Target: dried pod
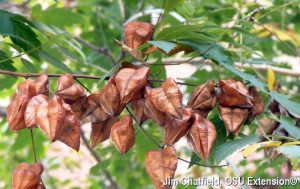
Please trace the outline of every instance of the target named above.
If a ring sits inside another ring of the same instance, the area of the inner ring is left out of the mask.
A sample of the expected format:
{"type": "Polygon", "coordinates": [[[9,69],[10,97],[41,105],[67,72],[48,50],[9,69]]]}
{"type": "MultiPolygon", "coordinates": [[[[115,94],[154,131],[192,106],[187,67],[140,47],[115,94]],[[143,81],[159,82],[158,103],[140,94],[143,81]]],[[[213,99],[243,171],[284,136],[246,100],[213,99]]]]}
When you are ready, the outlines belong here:
{"type": "Polygon", "coordinates": [[[146,115],[144,110],[145,106],[145,100],[144,98],[140,98],[142,99],[135,100],[131,102],[130,106],[135,115],[135,117],[137,120],[139,124],[141,124],[148,119],[146,115]]]}
{"type": "Polygon", "coordinates": [[[207,115],[211,109],[213,109],[216,104],[216,95],[214,87],[214,82],[215,81],[211,80],[206,83],[195,88],[193,92],[192,93],[191,97],[188,102],[187,106],[193,109],[193,110],[197,110],[202,117],[207,117],[207,115]]]}
{"type": "Polygon", "coordinates": [[[232,132],[236,135],[238,135],[239,131],[240,131],[241,127],[245,121],[247,119],[249,110],[246,108],[235,108],[219,106],[218,109],[220,115],[225,124],[227,132],[227,134],[228,136],[230,132],[232,132]]]}
{"type": "Polygon", "coordinates": [[[274,130],[278,128],[279,124],[279,123],[272,119],[268,117],[265,117],[259,120],[259,127],[257,127],[256,132],[256,134],[261,135],[265,135],[263,134],[270,135],[274,132],[274,130]]]}
{"type": "Polygon", "coordinates": [[[63,127],[66,114],[66,112],[63,106],[62,105],[62,99],[57,96],[54,96],[50,101],[49,99],[48,103],[39,104],[36,110],[36,120],[38,125],[45,133],[51,141],[55,141],[57,138],[61,133],[64,128],[63,127]]]}
{"type": "Polygon", "coordinates": [[[87,103],[87,97],[85,94],[81,96],[74,101],[70,102],[66,102],[69,103],[71,106],[71,108],[74,113],[78,118],[82,118],[83,114],[84,116],[86,101],[87,103]]]}
{"type": "Polygon", "coordinates": [[[192,146],[194,151],[204,160],[208,160],[209,156],[211,152],[212,148],[217,136],[215,126],[208,120],[202,117],[198,114],[194,114],[194,120],[190,128],[188,133],[187,138],[189,142],[192,146]]]}
{"type": "Polygon", "coordinates": [[[176,83],[172,78],[169,78],[162,83],[160,88],[155,88],[150,90],[149,97],[154,106],[159,110],[177,118],[177,119],[181,119],[182,117],[182,94],[178,87],[176,83]]]}
{"type": "Polygon", "coordinates": [[[164,143],[167,145],[172,145],[176,143],[179,139],[187,134],[189,127],[189,122],[192,115],[192,110],[189,108],[184,108],[183,110],[183,114],[182,119],[178,119],[174,117],[170,116],[166,116],[166,119],[164,127],[165,135],[164,139],[164,143]]]}
{"type": "Polygon", "coordinates": [[[115,82],[119,92],[120,92],[121,103],[127,104],[130,100],[135,99],[141,95],[142,90],[145,86],[147,83],[147,79],[151,70],[147,67],[142,67],[138,69],[126,68],[125,68],[119,71],[115,78],[115,82]]]}
{"type": "Polygon", "coordinates": [[[43,184],[39,184],[35,189],[46,189],[46,188],[43,184]]]}
{"type": "Polygon", "coordinates": [[[118,122],[114,123],[111,129],[111,139],[113,143],[121,154],[124,154],[134,145],[135,141],[135,134],[133,126],[133,121],[131,117],[127,115],[126,115],[118,122]]]}
{"type": "Polygon", "coordinates": [[[113,117],[101,122],[96,122],[92,123],[92,130],[90,140],[91,138],[91,144],[92,148],[95,148],[96,146],[109,138],[111,133],[111,129],[113,125],[114,124],[120,120],[117,119],[119,118],[113,117]]]}
{"type": "Polygon", "coordinates": [[[69,74],[65,74],[59,78],[57,82],[57,94],[65,100],[75,100],[81,96],[84,95],[85,91],[84,90],[79,84],[75,83],[74,78],[69,74]]]}
{"type": "Polygon", "coordinates": [[[31,99],[28,103],[26,109],[24,117],[26,126],[27,128],[31,128],[36,126],[37,125],[36,118],[36,110],[38,106],[39,105],[43,103],[47,103],[48,97],[42,94],[35,96],[31,98],[31,99]]]}
{"type": "Polygon", "coordinates": [[[73,149],[77,151],[79,151],[80,145],[80,121],[76,115],[71,111],[69,111],[64,120],[63,127],[62,125],[62,130],[60,134],[57,139],[73,149]]]}
{"type": "Polygon", "coordinates": [[[115,77],[111,77],[108,82],[102,89],[100,93],[99,100],[99,102],[106,113],[107,113],[111,116],[116,116],[120,114],[123,110],[125,108],[125,104],[122,104],[120,99],[120,95],[117,87],[115,81],[115,77]]]}
{"type": "Polygon", "coordinates": [[[41,180],[41,175],[43,171],[43,167],[40,163],[36,163],[30,166],[30,165],[26,163],[22,163],[17,166],[16,167],[12,174],[12,185],[13,189],[33,189],[37,188],[41,180]]]}
{"type": "Polygon", "coordinates": [[[219,83],[220,93],[218,97],[219,98],[219,102],[221,106],[230,107],[244,107],[251,108],[252,106],[252,98],[249,93],[246,87],[242,82],[231,79],[229,80],[219,80],[219,83]]]}
{"type": "Polygon", "coordinates": [[[40,76],[33,82],[33,84],[36,90],[36,93],[39,94],[47,95],[49,94],[48,83],[48,76],[44,74],[40,76]]]}
{"type": "Polygon", "coordinates": [[[146,156],[145,161],[146,170],[152,181],[156,189],[172,189],[172,186],[168,185],[165,185],[165,181],[168,179],[173,179],[177,168],[178,158],[177,160],[176,152],[174,148],[170,146],[168,146],[163,149],[159,150],[152,150],[148,152],[146,156]]]}
{"type": "Polygon", "coordinates": [[[86,102],[86,108],[84,117],[85,116],[91,116],[91,121],[94,122],[101,122],[106,120],[106,119],[110,117],[110,115],[105,112],[101,105],[99,101],[99,99],[101,95],[98,93],[94,93],[90,95],[89,95],[86,102]]]}
{"type": "Polygon", "coordinates": [[[150,40],[151,40],[154,30],[154,26],[150,24],[145,22],[132,21],[134,22],[130,22],[125,26],[124,31],[125,41],[127,46],[133,49],[137,49],[139,46],[145,43],[150,40]]]}
{"type": "Polygon", "coordinates": [[[257,91],[255,87],[254,86],[250,86],[252,87],[249,87],[249,93],[253,98],[252,102],[253,106],[249,114],[250,117],[253,118],[260,114],[264,112],[264,105],[263,100],[259,93],[257,91]]]}
{"type": "Polygon", "coordinates": [[[14,131],[26,128],[24,117],[27,105],[31,98],[36,95],[36,91],[33,85],[33,80],[28,79],[24,81],[18,86],[16,93],[13,96],[11,101],[7,108],[7,119],[9,126],[10,130],[14,131]]]}
{"type": "Polygon", "coordinates": [[[158,125],[163,126],[165,122],[165,113],[157,109],[152,102],[149,97],[150,91],[153,90],[149,87],[147,87],[146,86],[144,95],[145,99],[145,105],[144,110],[146,117],[150,118],[151,119],[157,123],[158,125]]]}

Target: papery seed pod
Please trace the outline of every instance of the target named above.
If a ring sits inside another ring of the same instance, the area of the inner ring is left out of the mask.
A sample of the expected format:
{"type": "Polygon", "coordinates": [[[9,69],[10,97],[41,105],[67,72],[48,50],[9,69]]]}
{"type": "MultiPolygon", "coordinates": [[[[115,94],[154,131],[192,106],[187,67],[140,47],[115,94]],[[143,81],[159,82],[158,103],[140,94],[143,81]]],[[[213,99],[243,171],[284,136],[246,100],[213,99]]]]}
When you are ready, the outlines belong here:
{"type": "Polygon", "coordinates": [[[39,184],[35,189],[46,189],[46,188],[43,184],[39,184]]]}
{"type": "Polygon", "coordinates": [[[48,97],[42,94],[35,96],[31,98],[31,99],[28,103],[26,108],[24,117],[26,126],[28,128],[32,128],[36,126],[37,125],[36,118],[36,110],[38,106],[39,105],[43,103],[47,103],[48,97]]]}
{"type": "Polygon", "coordinates": [[[143,22],[133,21],[134,22],[130,22],[125,26],[124,31],[125,41],[127,46],[133,49],[136,49],[141,45],[145,43],[150,40],[151,40],[154,30],[154,28],[151,24],[143,22]]]}
{"type": "Polygon", "coordinates": [[[151,119],[158,124],[158,125],[163,126],[165,122],[165,113],[157,109],[152,102],[149,97],[150,91],[153,90],[149,87],[146,87],[145,90],[144,94],[145,100],[145,105],[144,110],[146,117],[150,118],[151,119]]]}
{"type": "Polygon", "coordinates": [[[28,79],[19,84],[19,85],[16,92],[13,96],[11,101],[7,108],[7,119],[9,126],[10,130],[15,131],[25,128],[26,128],[25,119],[24,121],[24,116],[26,109],[28,103],[32,97],[36,95],[36,91],[33,85],[33,80],[28,79]]]}
{"type": "Polygon", "coordinates": [[[142,99],[132,101],[130,104],[130,106],[131,108],[134,113],[135,117],[140,125],[145,121],[148,119],[148,118],[145,113],[145,100],[144,98],[140,98],[142,99]]]}
{"type": "Polygon", "coordinates": [[[40,76],[33,82],[33,86],[35,87],[37,95],[38,94],[49,95],[48,82],[48,76],[44,74],[40,76]]]}
{"type": "Polygon", "coordinates": [[[91,138],[91,144],[92,148],[95,148],[96,146],[109,138],[111,133],[111,129],[114,124],[119,121],[118,118],[114,117],[113,117],[101,122],[96,122],[92,123],[92,130],[90,140],[91,138]]]}
{"type": "Polygon", "coordinates": [[[57,139],[73,149],[77,151],[79,151],[80,145],[80,121],[77,117],[73,112],[68,112],[66,118],[65,116],[64,122],[62,128],[63,128],[60,134],[57,139]]]}
{"type": "Polygon", "coordinates": [[[170,146],[168,146],[163,149],[159,150],[152,150],[148,152],[146,156],[145,161],[146,170],[152,181],[156,189],[172,189],[172,186],[168,185],[165,185],[165,181],[168,179],[173,179],[177,168],[178,158],[177,160],[176,152],[174,148],[170,146]]]}
{"type": "Polygon", "coordinates": [[[85,94],[81,96],[74,101],[72,102],[70,102],[71,108],[75,115],[80,119],[83,117],[85,110],[85,108],[87,100],[87,96],[85,94]]]}
{"type": "Polygon", "coordinates": [[[89,95],[86,102],[86,107],[84,117],[89,116],[91,117],[91,121],[94,122],[100,122],[104,121],[110,117],[110,115],[106,113],[99,102],[100,94],[98,93],[94,93],[90,95],[89,95]]]}
{"type": "Polygon", "coordinates": [[[227,80],[219,80],[219,83],[220,93],[218,97],[220,105],[222,106],[229,107],[238,107],[251,108],[252,106],[252,98],[249,93],[246,87],[242,82],[231,79],[227,80]]]}
{"type": "Polygon", "coordinates": [[[34,164],[30,166],[30,165],[26,163],[22,163],[17,166],[16,167],[12,174],[12,185],[13,189],[35,189],[39,184],[41,180],[41,175],[43,171],[43,168],[41,164],[37,163],[34,164]]]}
{"type": "Polygon", "coordinates": [[[194,114],[194,120],[190,128],[188,133],[187,138],[189,142],[192,146],[194,151],[204,160],[208,160],[209,156],[211,152],[212,148],[217,136],[215,126],[208,120],[202,117],[198,114],[194,114]]]}
{"type": "Polygon", "coordinates": [[[131,100],[137,99],[137,97],[140,97],[143,89],[147,83],[147,79],[150,73],[150,69],[147,67],[142,67],[138,69],[126,68],[123,69],[118,72],[115,78],[115,82],[121,97],[121,103],[126,104],[131,100]]]}
{"type": "Polygon", "coordinates": [[[182,119],[178,119],[174,117],[170,116],[166,116],[166,119],[164,127],[165,135],[164,140],[164,144],[168,145],[172,145],[176,143],[179,139],[187,134],[189,127],[189,122],[192,115],[192,110],[189,108],[184,108],[183,110],[183,114],[182,119]]]}
{"type": "Polygon", "coordinates": [[[62,99],[57,96],[54,96],[50,101],[49,99],[48,103],[39,104],[36,110],[36,120],[38,125],[41,130],[45,132],[45,133],[52,142],[56,140],[57,138],[61,133],[64,128],[63,127],[66,114],[66,112],[62,104],[62,99]]]}
{"type": "Polygon", "coordinates": [[[242,126],[246,119],[247,119],[249,110],[246,108],[235,108],[219,106],[218,109],[220,115],[225,124],[227,132],[227,134],[228,136],[230,132],[233,132],[237,136],[242,126]]]}
{"type": "Polygon", "coordinates": [[[57,95],[58,95],[65,100],[75,100],[81,96],[84,95],[85,91],[84,90],[79,84],[75,83],[74,78],[69,74],[64,74],[58,79],[57,84],[57,95]]]}
{"type": "Polygon", "coordinates": [[[193,110],[197,110],[202,117],[207,117],[207,114],[215,107],[216,103],[216,95],[214,87],[214,82],[215,81],[211,80],[206,83],[195,88],[193,92],[192,93],[191,97],[188,102],[187,106],[193,109],[193,110]]]}
{"type": "Polygon", "coordinates": [[[149,94],[149,98],[155,107],[162,112],[166,112],[165,113],[175,117],[178,119],[182,119],[182,94],[178,87],[176,83],[172,78],[169,78],[162,83],[160,88],[155,88],[151,89],[149,94]]]}
{"type": "Polygon", "coordinates": [[[259,120],[259,127],[257,127],[256,132],[257,135],[271,135],[274,131],[277,127],[278,129],[279,123],[272,119],[268,117],[265,117],[259,120]]]}
{"type": "Polygon", "coordinates": [[[250,86],[252,87],[249,87],[249,94],[253,97],[252,102],[253,106],[250,111],[249,115],[250,119],[252,119],[263,112],[264,112],[264,105],[263,100],[259,93],[257,91],[255,87],[254,86],[250,86]]]}
{"type": "Polygon", "coordinates": [[[111,77],[108,82],[102,89],[100,93],[99,100],[99,102],[106,113],[107,113],[111,116],[116,116],[120,114],[123,110],[125,108],[125,104],[123,104],[121,103],[120,94],[116,85],[115,81],[115,77],[111,77]]]}
{"type": "Polygon", "coordinates": [[[135,141],[135,134],[133,126],[133,121],[131,117],[127,115],[125,116],[123,116],[121,120],[118,122],[114,123],[111,129],[111,139],[113,143],[121,154],[124,154],[134,145],[135,141]]]}

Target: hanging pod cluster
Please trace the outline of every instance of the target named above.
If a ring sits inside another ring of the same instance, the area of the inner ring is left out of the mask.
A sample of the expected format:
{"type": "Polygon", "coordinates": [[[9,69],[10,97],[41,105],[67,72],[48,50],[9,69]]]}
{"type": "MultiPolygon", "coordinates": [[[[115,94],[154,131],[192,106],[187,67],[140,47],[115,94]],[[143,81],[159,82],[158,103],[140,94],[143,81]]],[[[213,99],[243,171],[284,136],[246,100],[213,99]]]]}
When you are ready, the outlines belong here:
{"type": "MultiPolygon", "coordinates": [[[[162,81],[160,87],[154,89],[148,79],[151,70],[146,66],[139,67],[123,67],[114,75],[110,77],[107,83],[102,89],[87,96],[83,88],[75,82],[72,76],[68,74],[61,76],[57,82],[57,90],[53,96],[49,99],[48,79],[45,74],[34,80],[27,79],[20,84],[7,109],[7,119],[11,130],[15,131],[25,128],[39,127],[52,142],[58,140],[78,151],[80,143],[80,120],[89,118],[92,124],[91,141],[92,148],[96,146],[109,138],[121,154],[128,152],[135,144],[135,135],[132,116],[126,115],[119,119],[120,114],[126,106],[130,107],[134,114],[134,118],[140,126],[149,118],[164,129],[164,145],[162,149],[149,151],[146,156],[145,162],[147,173],[151,178],[156,188],[172,188],[164,185],[165,178],[173,178],[177,167],[177,156],[173,145],[183,137],[186,136],[193,149],[202,159],[207,160],[217,137],[215,126],[207,118],[208,114],[217,105],[219,113],[226,126],[227,134],[231,133],[238,134],[244,122],[248,119],[252,119],[264,110],[262,99],[254,87],[247,88],[242,82],[234,80],[220,80],[216,86],[214,81],[209,81],[195,88],[187,104],[183,105],[182,100],[183,96],[175,80],[171,78],[162,81]]],[[[125,42],[128,47],[135,50],[141,45],[152,38],[153,26],[147,23],[131,22],[125,28],[125,42]]]]}

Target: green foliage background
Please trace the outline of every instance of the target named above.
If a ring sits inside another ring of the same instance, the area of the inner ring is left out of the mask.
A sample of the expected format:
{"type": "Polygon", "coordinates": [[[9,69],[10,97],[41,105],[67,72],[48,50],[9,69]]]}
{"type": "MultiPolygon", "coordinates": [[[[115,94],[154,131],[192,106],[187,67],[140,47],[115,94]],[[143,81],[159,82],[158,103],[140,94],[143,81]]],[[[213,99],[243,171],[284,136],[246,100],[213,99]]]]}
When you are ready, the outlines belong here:
{"type": "MultiPolygon", "coordinates": [[[[266,86],[267,79],[265,72],[258,72],[252,69],[241,71],[232,66],[234,62],[275,65],[284,68],[291,68],[287,63],[274,63],[273,58],[283,55],[299,57],[300,35],[300,13],[298,0],[284,1],[286,0],[263,1],[267,6],[256,3],[237,0],[167,0],[163,1],[149,0],[136,1],[132,0],[123,0],[125,13],[121,12],[119,0],[94,0],[58,1],[46,0],[42,5],[36,0],[29,1],[24,5],[24,1],[17,0],[9,2],[16,9],[0,10],[0,69],[4,70],[28,73],[78,73],[87,75],[104,76],[111,73],[113,65],[110,57],[79,42],[76,37],[80,38],[97,48],[106,48],[116,62],[121,56],[121,48],[115,44],[114,39],[122,40],[123,36],[123,24],[134,15],[145,10],[160,8],[164,8],[164,14],[160,17],[161,21],[155,26],[156,30],[152,44],[156,45],[166,51],[172,49],[175,43],[183,44],[193,48],[194,52],[185,56],[189,57],[200,56],[214,61],[213,70],[209,72],[200,67],[191,78],[178,78],[185,82],[199,85],[210,79],[215,80],[233,78],[240,79],[257,87],[264,96],[266,103],[273,97],[294,114],[300,115],[299,77],[288,78],[284,75],[276,75],[276,79],[287,89],[280,94],[273,92],[269,92],[266,86]],[[185,19],[184,24],[170,14],[173,10],[185,19]],[[267,31],[259,30],[263,24],[270,27],[277,37],[267,31]],[[288,93],[293,87],[298,89],[294,94],[288,93]],[[13,10],[18,12],[25,16],[14,14],[13,10]],[[220,44],[227,44],[226,49],[220,44]],[[293,37],[287,39],[286,34],[293,37]],[[239,47],[242,51],[235,52],[239,47]]],[[[117,151],[112,144],[96,148],[96,153],[102,158],[102,163],[98,164],[91,168],[87,183],[88,188],[107,188],[108,184],[103,174],[104,169],[108,170],[121,188],[153,188],[151,181],[147,175],[144,165],[145,154],[148,150],[157,148],[136,125],[136,143],[133,150],[122,156],[117,151]]],[[[15,133],[9,131],[5,116],[1,115],[0,124],[0,187],[10,188],[12,170],[19,162],[33,162],[33,157],[29,132],[25,130],[15,133]]],[[[218,139],[214,148],[211,159],[207,162],[202,161],[192,152],[188,146],[182,148],[177,153],[181,156],[187,156],[193,161],[213,165],[217,164],[234,152],[247,145],[258,142],[258,136],[254,135],[257,122],[253,122],[246,125],[244,130],[252,132],[247,136],[243,134],[237,137],[226,136],[224,124],[217,115],[217,111],[213,110],[209,117],[216,126],[218,133],[218,139]]],[[[236,163],[238,167],[244,170],[244,176],[258,176],[266,178],[270,177],[265,168],[272,168],[274,176],[282,176],[280,165],[286,163],[286,156],[298,161],[300,154],[298,145],[291,145],[289,150],[282,151],[286,154],[271,162],[265,157],[251,162],[256,165],[255,170],[247,169],[248,159],[236,163]],[[291,157],[291,151],[296,154],[291,157]]],[[[45,163],[45,169],[51,171],[59,168],[61,163],[67,164],[67,168],[77,167],[81,163],[70,160],[60,162],[47,158],[46,153],[51,145],[39,130],[34,131],[38,159],[45,163]]],[[[4,102],[8,100],[16,90],[17,83],[23,79],[11,76],[0,75],[0,99],[4,102]]],[[[217,168],[213,169],[187,164],[185,168],[190,170],[189,175],[196,178],[202,176],[233,174],[229,168],[217,168]]],[[[156,61],[151,67],[153,79],[166,79],[166,72],[161,60],[168,55],[160,53],[153,53],[148,58],[156,61]]],[[[60,188],[64,186],[74,189],[79,187],[72,185],[72,180],[62,181],[46,173],[43,178],[47,188],[60,188]]],[[[161,142],[163,137],[162,129],[158,127],[152,122],[148,121],[145,128],[157,141],[161,142]]],[[[299,140],[299,129],[292,120],[280,119],[295,140],[299,140]]],[[[80,79],[91,91],[96,91],[99,86],[98,80],[80,79]]],[[[150,14],[139,18],[139,20],[151,22],[150,14]]],[[[50,87],[54,92],[56,79],[50,78],[50,87]]],[[[188,86],[184,94],[190,94],[193,88],[188,86]]],[[[261,116],[271,116],[268,111],[261,116]]],[[[8,2],[0,0],[0,5],[8,2]]],[[[178,188],[187,188],[180,185],[178,188]]],[[[126,58],[131,59],[128,54],[126,58]]]]}

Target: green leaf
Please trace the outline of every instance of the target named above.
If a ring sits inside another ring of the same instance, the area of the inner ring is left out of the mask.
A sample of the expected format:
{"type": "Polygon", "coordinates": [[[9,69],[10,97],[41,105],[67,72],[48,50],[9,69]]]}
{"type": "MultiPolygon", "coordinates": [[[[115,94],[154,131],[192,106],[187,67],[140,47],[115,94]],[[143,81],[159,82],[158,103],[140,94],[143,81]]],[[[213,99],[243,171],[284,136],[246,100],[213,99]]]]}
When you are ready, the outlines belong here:
{"type": "Polygon", "coordinates": [[[0,24],[1,22],[0,33],[4,36],[9,36],[14,44],[15,44],[21,48],[25,51],[31,56],[37,59],[39,59],[38,54],[36,51],[41,45],[40,41],[38,40],[37,36],[33,30],[33,26],[31,22],[25,18],[19,15],[10,13],[6,11],[0,9],[0,24]]]}
{"type": "Polygon", "coordinates": [[[59,60],[47,53],[43,51],[44,52],[40,52],[40,56],[55,67],[59,69],[60,70],[62,70],[69,73],[73,73],[74,72],[63,63],[59,61],[59,60]]]}
{"type": "Polygon", "coordinates": [[[159,48],[165,52],[165,53],[169,53],[170,51],[176,47],[176,44],[171,42],[163,41],[149,41],[147,42],[159,48]]]}
{"type": "Polygon", "coordinates": [[[12,65],[13,63],[13,61],[9,59],[8,58],[6,54],[4,54],[6,53],[0,50],[0,69],[4,70],[15,71],[16,71],[16,68],[12,65]]]}
{"type": "Polygon", "coordinates": [[[286,131],[292,136],[297,139],[300,139],[300,128],[296,127],[296,125],[294,124],[296,124],[295,120],[291,120],[293,119],[287,117],[281,116],[279,122],[280,120],[281,126],[283,126],[286,131]]]}
{"type": "Polygon", "coordinates": [[[2,78],[1,76],[0,81],[0,90],[7,89],[11,88],[13,85],[17,80],[17,78],[15,77],[10,76],[6,76],[2,78]]]}
{"type": "MultiPolygon", "coordinates": [[[[150,74],[150,79],[161,80],[165,80],[167,78],[165,66],[164,67],[162,60],[161,62],[161,58],[159,58],[156,62],[150,65],[150,70],[151,76],[150,74]]],[[[160,83],[153,83],[154,85],[154,87],[159,87],[160,83]]]]}
{"type": "Polygon", "coordinates": [[[41,12],[37,11],[36,14],[36,19],[40,21],[45,24],[52,25],[62,28],[76,24],[82,23],[84,21],[80,14],[74,12],[70,9],[53,7],[51,7],[41,12]]]}
{"type": "Polygon", "coordinates": [[[36,73],[37,72],[33,64],[29,61],[23,58],[21,58],[21,61],[26,69],[28,70],[28,72],[32,73],[36,73]]]}
{"type": "Polygon", "coordinates": [[[221,145],[217,146],[217,147],[214,152],[214,155],[216,164],[218,164],[223,160],[236,151],[243,148],[248,145],[255,143],[259,140],[259,136],[255,135],[251,135],[251,136],[244,137],[242,138],[227,142],[221,145]]]}
{"type": "Polygon", "coordinates": [[[292,159],[297,158],[299,159],[300,157],[300,146],[294,145],[290,145],[292,146],[282,146],[278,147],[278,149],[281,153],[285,154],[288,158],[292,159]]]}
{"type": "Polygon", "coordinates": [[[185,0],[164,0],[164,15],[166,15],[170,12],[173,11],[179,6],[184,3],[185,0]]]}
{"type": "Polygon", "coordinates": [[[276,92],[271,91],[269,94],[270,94],[272,98],[273,98],[284,107],[290,112],[298,115],[299,117],[300,115],[300,104],[292,101],[288,99],[288,97],[286,95],[280,94],[276,92]]]}

